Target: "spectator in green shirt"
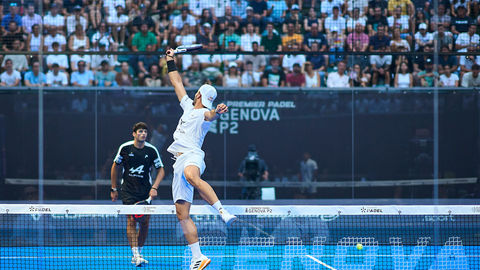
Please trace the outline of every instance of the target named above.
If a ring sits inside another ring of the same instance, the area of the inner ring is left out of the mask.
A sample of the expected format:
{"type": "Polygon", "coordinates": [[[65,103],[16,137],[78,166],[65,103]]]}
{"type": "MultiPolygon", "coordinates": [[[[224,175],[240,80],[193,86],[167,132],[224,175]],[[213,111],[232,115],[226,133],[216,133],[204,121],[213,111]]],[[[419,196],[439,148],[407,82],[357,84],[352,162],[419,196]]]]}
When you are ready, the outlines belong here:
{"type": "Polygon", "coordinates": [[[261,45],[264,49],[264,51],[269,52],[277,52],[282,50],[281,42],[281,38],[278,34],[274,33],[274,27],[272,23],[268,23],[266,28],[267,32],[267,34],[261,37],[261,45]]]}
{"type": "Polygon", "coordinates": [[[105,87],[113,86],[117,86],[117,84],[115,80],[116,74],[115,72],[110,69],[109,61],[105,60],[104,59],[101,63],[101,70],[97,71],[94,78],[95,80],[95,84],[98,86],[107,86],[105,87]]]}
{"type": "Polygon", "coordinates": [[[241,39],[239,35],[235,34],[235,25],[234,23],[230,23],[227,29],[226,33],[222,33],[219,37],[219,44],[222,48],[227,49],[229,45],[230,41],[234,41],[236,45],[235,51],[238,51],[241,43],[241,39]],[[225,44],[225,46],[222,45],[225,44]]]}
{"type": "Polygon", "coordinates": [[[137,32],[134,36],[132,40],[132,50],[135,51],[146,51],[147,44],[148,45],[156,46],[157,42],[157,40],[155,36],[152,32],[148,31],[148,26],[146,23],[142,23],[140,27],[140,32],[137,32]]]}
{"type": "Polygon", "coordinates": [[[425,70],[418,72],[418,76],[421,81],[421,86],[426,87],[433,87],[436,83],[436,81],[438,77],[438,73],[434,71],[433,70],[433,62],[431,58],[427,58],[426,62],[425,63],[425,70]]]}

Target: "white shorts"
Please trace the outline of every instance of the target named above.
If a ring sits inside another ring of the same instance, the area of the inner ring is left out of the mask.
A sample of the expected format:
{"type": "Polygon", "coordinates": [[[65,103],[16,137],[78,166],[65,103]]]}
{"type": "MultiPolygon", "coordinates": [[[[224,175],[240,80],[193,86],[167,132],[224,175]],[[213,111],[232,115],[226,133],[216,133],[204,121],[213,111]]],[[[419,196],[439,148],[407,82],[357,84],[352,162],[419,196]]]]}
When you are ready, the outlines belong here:
{"type": "Polygon", "coordinates": [[[174,203],[179,200],[183,200],[191,203],[193,202],[194,188],[186,179],[184,173],[184,169],[188,166],[192,165],[198,167],[200,170],[200,175],[202,175],[205,170],[206,166],[204,160],[204,153],[199,151],[197,152],[188,152],[181,155],[177,158],[173,166],[174,170],[173,180],[172,185],[172,194],[174,203]]]}

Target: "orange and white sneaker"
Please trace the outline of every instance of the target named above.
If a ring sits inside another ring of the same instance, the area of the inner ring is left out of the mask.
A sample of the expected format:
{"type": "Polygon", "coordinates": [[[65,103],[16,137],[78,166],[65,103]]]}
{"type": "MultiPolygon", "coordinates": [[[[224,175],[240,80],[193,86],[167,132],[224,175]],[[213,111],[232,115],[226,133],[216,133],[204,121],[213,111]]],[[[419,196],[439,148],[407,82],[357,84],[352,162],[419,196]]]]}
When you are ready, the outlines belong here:
{"type": "Polygon", "coordinates": [[[202,256],[196,259],[192,259],[192,262],[190,266],[190,270],[202,270],[204,269],[210,264],[211,260],[205,256],[203,254],[202,256]]]}

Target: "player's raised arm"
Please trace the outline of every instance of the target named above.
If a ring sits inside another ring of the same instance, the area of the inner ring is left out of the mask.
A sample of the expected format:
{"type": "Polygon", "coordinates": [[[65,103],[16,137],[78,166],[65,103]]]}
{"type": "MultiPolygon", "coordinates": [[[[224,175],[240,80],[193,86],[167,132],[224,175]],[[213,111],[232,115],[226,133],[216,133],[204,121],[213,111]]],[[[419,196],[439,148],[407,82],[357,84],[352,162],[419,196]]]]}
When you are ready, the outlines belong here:
{"type": "Polygon", "coordinates": [[[221,114],[228,112],[228,108],[225,104],[221,103],[222,104],[218,104],[216,108],[211,110],[207,112],[205,112],[205,120],[208,121],[213,121],[219,118],[221,114]]]}
{"type": "Polygon", "coordinates": [[[166,53],[167,66],[168,70],[168,75],[172,84],[174,87],[175,92],[179,101],[181,101],[183,97],[187,94],[185,89],[181,78],[179,72],[178,72],[176,67],[174,55],[174,51],[173,49],[169,49],[166,53]]]}

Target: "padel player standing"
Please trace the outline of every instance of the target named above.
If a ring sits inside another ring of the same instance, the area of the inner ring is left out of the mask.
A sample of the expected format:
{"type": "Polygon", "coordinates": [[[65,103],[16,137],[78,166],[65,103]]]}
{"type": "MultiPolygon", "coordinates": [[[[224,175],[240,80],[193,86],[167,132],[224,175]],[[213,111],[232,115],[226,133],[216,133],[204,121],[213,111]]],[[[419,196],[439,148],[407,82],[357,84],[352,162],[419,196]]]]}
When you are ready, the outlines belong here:
{"type": "Polygon", "coordinates": [[[210,185],[200,178],[206,167],[204,160],[205,153],[201,149],[204,139],[209,129],[211,122],[215,120],[222,114],[228,111],[228,107],[224,104],[220,104],[214,109],[212,109],[212,104],[217,95],[216,89],[210,85],[202,85],[196,93],[194,99],[189,98],[183,85],[182,80],[176,68],[174,57],[174,51],[170,49],[166,52],[166,56],[168,71],[168,75],[173,86],[183,112],[173,136],[174,142],[168,147],[167,151],[173,154],[176,160],[173,166],[174,170],[174,175],[172,185],[172,194],[176,209],[176,213],[186,239],[192,252],[192,262],[190,266],[190,270],[201,270],[208,266],[211,260],[202,254],[200,248],[198,240],[197,228],[190,217],[190,207],[193,200],[194,188],[196,188],[203,199],[217,210],[223,220],[227,225],[237,218],[224,209],[216,194],[210,185]]]}
{"type": "MultiPolygon", "coordinates": [[[[125,143],[120,146],[111,169],[111,197],[113,202],[117,199],[119,193],[123,204],[130,205],[143,201],[151,197],[152,199],[157,196],[157,190],[165,174],[162,161],[157,149],[146,141],[148,133],[148,127],[144,122],[138,122],[133,127],[133,134],[134,140],[125,143]],[[155,181],[152,186],[150,173],[152,165],[157,169],[157,173],[155,181]],[[117,179],[122,173],[123,168],[123,175],[120,190],[117,190],[117,179]]],[[[148,215],[139,217],[130,214],[127,218],[127,237],[133,253],[131,263],[138,267],[148,263],[141,254],[148,233],[149,219],[148,215]],[[139,224],[139,228],[137,231],[137,224],[139,224]]]]}

